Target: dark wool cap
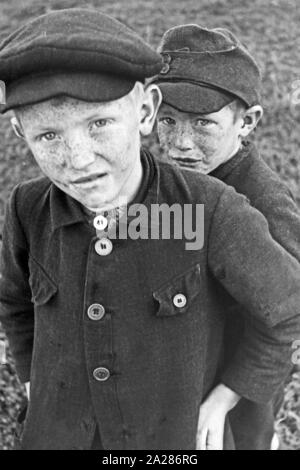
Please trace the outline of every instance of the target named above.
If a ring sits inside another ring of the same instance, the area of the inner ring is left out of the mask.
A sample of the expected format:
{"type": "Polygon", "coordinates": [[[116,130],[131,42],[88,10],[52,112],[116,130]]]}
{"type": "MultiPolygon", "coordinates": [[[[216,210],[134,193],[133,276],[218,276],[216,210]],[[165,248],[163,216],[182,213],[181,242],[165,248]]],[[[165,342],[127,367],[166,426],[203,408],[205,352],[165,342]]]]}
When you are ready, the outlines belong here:
{"type": "Polygon", "coordinates": [[[142,81],[159,73],[162,67],[162,58],[133,31],[118,21],[96,10],[76,8],[56,11],[40,16],[24,25],[5,39],[0,46],[0,79],[6,84],[6,104],[0,108],[2,112],[24,105],[37,103],[60,95],[64,95],[92,102],[110,101],[121,97],[130,92],[136,81],[142,81]]]}
{"type": "Polygon", "coordinates": [[[249,107],[260,103],[260,96],[261,78],[258,66],[244,45],[229,31],[221,28],[209,30],[193,24],[173,27],[165,33],[158,50],[162,54],[164,61],[164,66],[159,75],[152,80],[161,87],[164,102],[182,111],[207,114],[218,111],[237,97],[249,107]]]}

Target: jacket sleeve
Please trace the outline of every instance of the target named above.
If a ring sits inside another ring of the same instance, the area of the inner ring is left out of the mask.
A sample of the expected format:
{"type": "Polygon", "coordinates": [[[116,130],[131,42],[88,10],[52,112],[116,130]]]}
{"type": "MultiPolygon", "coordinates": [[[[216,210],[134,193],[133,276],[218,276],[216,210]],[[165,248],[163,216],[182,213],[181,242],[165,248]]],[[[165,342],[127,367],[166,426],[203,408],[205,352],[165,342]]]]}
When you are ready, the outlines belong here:
{"type": "Polygon", "coordinates": [[[2,241],[2,245],[0,263],[0,320],[6,334],[15,363],[17,374],[22,383],[30,381],[30,373],[34,332],[34,308],[31,299],[31,290],[29,284],[28,257],[28,249],[26,239],[19,221],[16,208],[18,185],[13,191],[6,209],[2,241]]]}
{"type": "Polygon", "coordinates": [[[294,199],[292,194],[286,186],[282,184],[277,184],[272,191],[257,198],[254,205],[261,212],[265,215],[268,221],[270,232],[273,238],[281,245],[300,262],[300,211],[294,199]]]}
{"type": "Polygon", "coordinates": [[[231,296],[242,306],[246,316],[245,333],[235,355],[223,373],[222,382],[243,397],[259,403],[266,403],[271,400],[273,395],[289,373],[292,365],[293,345],[294,341],[300,338],[300,263],[276,242],[270,235],[268,224],[263,215],[248,204],[246,198],[236,194],[232,188],[227,187],[223,192],[216,207],[209,234],[208,260],[211,271],[231,296]]]}

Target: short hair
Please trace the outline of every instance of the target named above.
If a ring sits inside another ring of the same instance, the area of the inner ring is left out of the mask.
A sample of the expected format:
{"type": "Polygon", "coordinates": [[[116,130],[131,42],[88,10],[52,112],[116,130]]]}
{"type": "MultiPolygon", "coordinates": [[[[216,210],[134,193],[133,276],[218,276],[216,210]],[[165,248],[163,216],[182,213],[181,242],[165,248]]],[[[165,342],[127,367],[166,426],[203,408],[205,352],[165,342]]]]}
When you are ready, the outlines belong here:
{"type": "Polygon", "coordinates": [[[237,120],[248,108],[247,104],[242,100],[240,98],[236,98],[231,102],[229,103],[228,108],[232,110],[234,114],[234,122],[238,121],[237,120]]]}

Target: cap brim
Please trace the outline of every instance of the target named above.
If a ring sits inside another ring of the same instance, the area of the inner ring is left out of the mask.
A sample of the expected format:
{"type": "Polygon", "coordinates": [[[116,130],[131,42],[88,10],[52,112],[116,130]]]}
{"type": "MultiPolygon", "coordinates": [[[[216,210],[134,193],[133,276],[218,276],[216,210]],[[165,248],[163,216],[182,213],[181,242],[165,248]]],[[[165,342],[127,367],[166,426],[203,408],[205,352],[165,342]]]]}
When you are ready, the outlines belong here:
{"type": "Polygon", "coordinates": [[[186,112],[204,114],[209,114],[218,111],[235,99],[235,96],[223,91],[203,85],[186,82],[159,82],[157,84],[161,90],[163,97],[163,102],[164,102],[181,111],[186,112]]]}
{"type": "Polygon", "coordinates": [[[105,102],[117,100],[130,92],[136,83],[136,79],[120,77],[114,75],[98,73],[68,73],[56,73],[52,75],[47,74],[28,76],[20,80],[14,82],[6,89],[6,103],[0,106],[0,112],[3,114],[11,109],[15,109],[21,106],[31,105],[63,95],[89,102],[105,102]]]}

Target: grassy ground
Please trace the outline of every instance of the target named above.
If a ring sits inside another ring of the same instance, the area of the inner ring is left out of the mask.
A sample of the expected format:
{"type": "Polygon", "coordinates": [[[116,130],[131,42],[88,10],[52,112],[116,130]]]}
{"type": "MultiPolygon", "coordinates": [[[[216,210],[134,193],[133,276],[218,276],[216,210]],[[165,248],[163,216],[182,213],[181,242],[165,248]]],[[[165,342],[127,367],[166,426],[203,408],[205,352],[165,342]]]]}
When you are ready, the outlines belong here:
{"type": "MultiPolygon", "coordinates": [[[[50,10],[78,6],[95,6],[104,12],[111,14],[135,29],[152,44],[156,46],[162,33],[170,27],[180,23],[196,23],[209,27],[221,26],[230,28],[245,42],[256,57],[263,71],[265,115],[262,124],[256,133],[256,141],[266,161],[288,184],[300,203],[300,163],[298,158],[300,143],[300,106],[297,106],[297,91],[300,87],[300,39],[299,35],[300,9],[298,0],[223,0],[129,0],[123,1],[103,0],[99,1],[51,0],[44,2],[37,0],[0,0],[0,38],[32,17],[50,10]]],[[[38,171],[29,152],[24,145],[13,136],[8,118],[0,119],[0,234],[2,229],[5,202],[13,186],[18,182],[36,175],[38,171]]],[[[9,364],[0,369],[0,449],[10,449],[12,444],[11,436],[17,411],[24,393],[14,374],[10,356],[9,364]]],[[[287,445],[292,449],[300,449],[300,373],[295,373],[292,380],[287,386],[285,403],[280,415],[277,427],[287,445]]],[[[0,330],[0,340],[4,336],[0,330]]],[[[149,146],[156,145],[150,141],[149,146]]]]}

